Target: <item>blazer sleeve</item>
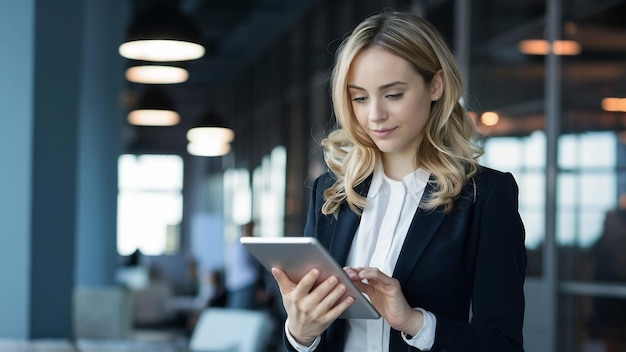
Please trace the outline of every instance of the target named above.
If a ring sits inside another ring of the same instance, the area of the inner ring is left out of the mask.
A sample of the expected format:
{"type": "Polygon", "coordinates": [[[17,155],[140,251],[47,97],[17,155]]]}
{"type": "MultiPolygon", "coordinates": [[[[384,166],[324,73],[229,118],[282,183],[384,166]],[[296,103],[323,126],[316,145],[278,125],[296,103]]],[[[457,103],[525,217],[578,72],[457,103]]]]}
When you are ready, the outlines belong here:
{"type": "Polygon", "coordinates": [[[437,320],[435,342],[431,351],[496,351],[500,352],[515,351],[523,351],[522,330],[525,304],[523,287],[525,278],[526,267],[525,230],[518,212],[518,187],[512,175],[499,173],[492,178],[493,182],[483,182],[490,185],[490,189],[483,189],[476,202],[473,217],[473,229],[478,236],[472,293],[472,317],[469,323],[451,319],[435,313],[437,320]]]}
{"type": "MultiPolygon", "coordinates": [[[[318,215],[316,210],[322,205],[316,205],[320,199],[323,200],[323,189],[318,189],[321,177],[317,177],[312,186],[305,229],[304,234],[305,237],[314,237],[315,235],[316,219],[318,215]]],[[[290,343],[287,338],[285,330],[283,328],[283,339],[284,351],[293,352],[298,352],[290,343]]],[[[315,351],[321,351],[320,346],[323,346],[324,339],[324,335],[323,333],[322,340],[315,351]]]]}

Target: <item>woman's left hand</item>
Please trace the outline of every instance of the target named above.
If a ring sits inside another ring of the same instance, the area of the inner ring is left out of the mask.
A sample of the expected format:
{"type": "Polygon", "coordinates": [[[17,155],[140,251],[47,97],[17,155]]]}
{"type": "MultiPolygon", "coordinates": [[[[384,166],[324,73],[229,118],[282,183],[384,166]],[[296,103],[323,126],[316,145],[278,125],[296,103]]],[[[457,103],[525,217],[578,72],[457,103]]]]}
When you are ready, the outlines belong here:
{"type": "Polygon", "coordinates": [[[359,289],[369,297],[372,304],[389,324],[393,328],[399,331],[402,331],[414,337],[422,327],[424,318],[421,311],[413,309],[408,303],[402,292],[400,284],[398,280],[383,273],[379,269],[370,267],[360,268],[344,267],[344,270],[359,289]],[[366,279],[366,283],[362,282],[366,279]]]}

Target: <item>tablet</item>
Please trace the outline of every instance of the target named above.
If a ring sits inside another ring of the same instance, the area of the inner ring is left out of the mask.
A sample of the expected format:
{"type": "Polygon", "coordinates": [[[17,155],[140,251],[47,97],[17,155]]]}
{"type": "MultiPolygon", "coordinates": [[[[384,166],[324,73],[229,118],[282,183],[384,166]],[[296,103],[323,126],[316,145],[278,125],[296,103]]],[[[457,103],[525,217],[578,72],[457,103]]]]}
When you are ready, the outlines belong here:
{"type": "Polygon", "coordinates": [[[269,271],[273,266],[282,269],[292,281],[297,282],[308,272],[315,267],[321,271],[318,283],[333,275],[338,278],[347,289],[343,298],[351,295],[355,300],[339,318],[346,319],[377,319],[381,316],[372,305],[366,296],[365,297],[326,250],[315,238],[309,237],[241,237],[240,241],[260,262],[269,271]]]}

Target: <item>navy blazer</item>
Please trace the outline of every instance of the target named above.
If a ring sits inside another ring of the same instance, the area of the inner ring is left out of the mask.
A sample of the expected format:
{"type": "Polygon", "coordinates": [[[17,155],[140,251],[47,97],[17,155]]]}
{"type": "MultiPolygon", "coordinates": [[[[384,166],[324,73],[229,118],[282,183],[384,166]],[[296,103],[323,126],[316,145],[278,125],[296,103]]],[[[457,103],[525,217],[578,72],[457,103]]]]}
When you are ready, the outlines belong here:
{"type": "MultiPolygon", "coordinates": [[[[522,329],[525,303],[523,289],[526,267],[525,231],[518,212],[518,188],[513,175],[482,167],[477,175],[465,185],[451,212],[445,214],[441,209],[429,210],[418,209],[413,219],[392,276],[397,279],[410,306],[422,308],[433,313],[437,319],[435,341],[431,351],[462,352],[485,351],[490,352],[523,351],[522,329]]],[[[323,192],[335,182],[331,173],[325,173],[316,179],[312,187],[311,201],[304,235],[315,237],[322,243],[341,266],[345,265],[347,256],[361,218],[344,203],[336,219],[333,215],[323,215],[320,210],[324,201],[323,192]]],[[[334,321],[324,333],[317,351],[342,351],[345,344],[345,320],[334,321]]],[[[399,331],[391,329],[389,351],[418,351],[404,342],[399,331]]],[[[355,189],[361,194],[367,196],[372,176],[355,189]]],[[[430,183],[425,190],[425,197],[434,190],[430,183]]],[[[286,348],[293,350],[285,338],[286,348]]]]}

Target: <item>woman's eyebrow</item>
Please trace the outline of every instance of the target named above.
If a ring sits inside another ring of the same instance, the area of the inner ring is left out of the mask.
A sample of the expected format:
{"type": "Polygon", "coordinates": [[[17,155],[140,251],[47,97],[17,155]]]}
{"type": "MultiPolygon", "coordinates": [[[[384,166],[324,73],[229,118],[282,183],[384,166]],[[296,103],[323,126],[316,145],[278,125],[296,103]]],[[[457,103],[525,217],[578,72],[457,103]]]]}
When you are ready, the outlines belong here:
{"type": "MultiPolygon", "coordinates": [[[[395,82],[388,83],[383,85],[378,88],[379,92],[381,90],[384,90],[397,85],[405,85],[408,83],[401,81],[393,81],[395,82]]],[[[366,91],[366,89],[356,85],[352,84],[348,84],[348,88],[350,89],[354,89],[359,90],[366,91]]]]}

